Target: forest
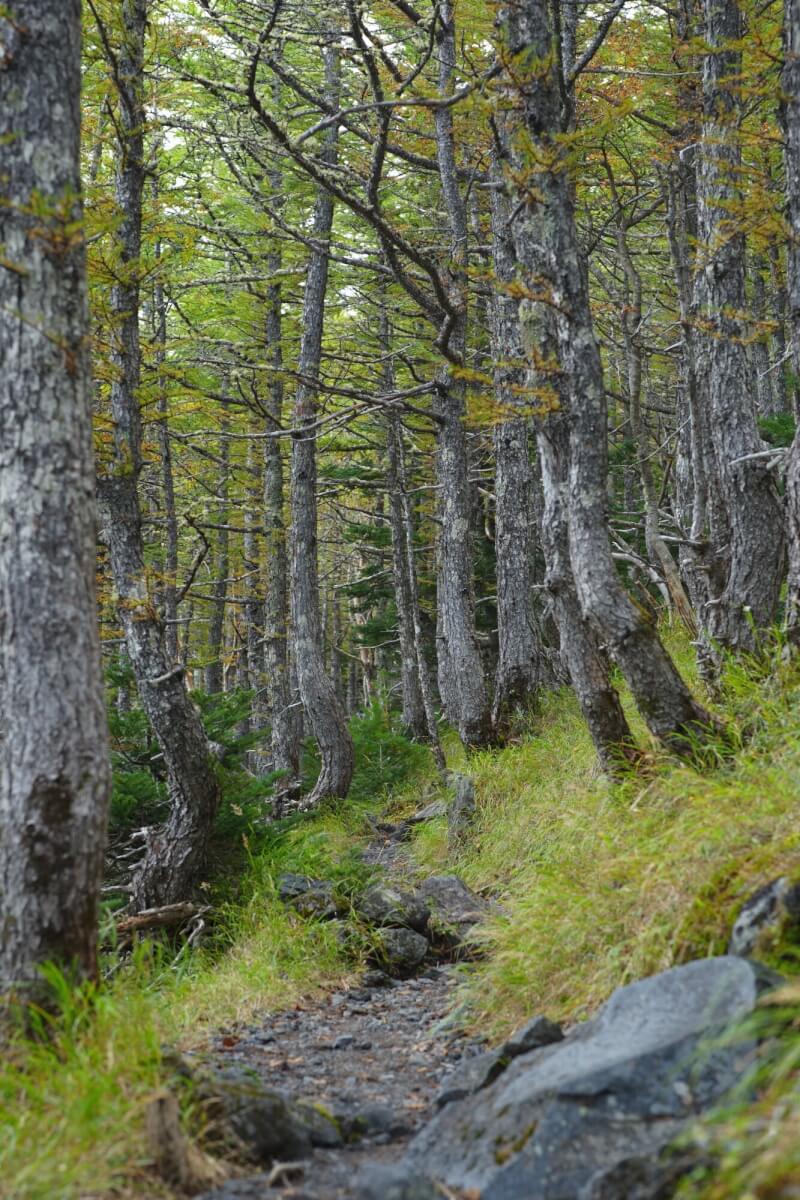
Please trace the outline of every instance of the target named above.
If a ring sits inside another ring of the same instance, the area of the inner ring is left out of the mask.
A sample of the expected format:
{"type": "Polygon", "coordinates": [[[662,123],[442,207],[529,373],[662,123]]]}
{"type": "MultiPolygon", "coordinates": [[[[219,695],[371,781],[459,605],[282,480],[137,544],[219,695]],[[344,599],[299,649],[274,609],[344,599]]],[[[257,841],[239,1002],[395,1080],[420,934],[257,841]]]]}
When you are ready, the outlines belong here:
{"type": "Polygon", "coordinates": [[[800,0],[6,0],[0,8],[0,1196],[9,1200],[291,1197],[304,1200],[791,1200],[800,1184],[800,0]]]}

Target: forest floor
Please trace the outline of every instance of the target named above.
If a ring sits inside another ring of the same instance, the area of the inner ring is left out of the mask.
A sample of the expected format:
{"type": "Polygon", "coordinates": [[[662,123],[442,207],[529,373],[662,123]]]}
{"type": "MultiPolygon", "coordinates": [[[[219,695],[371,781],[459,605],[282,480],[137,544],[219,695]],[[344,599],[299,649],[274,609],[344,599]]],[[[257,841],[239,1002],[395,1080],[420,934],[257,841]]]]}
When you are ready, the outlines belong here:
{"type": "MultiPolygon", "coordinates": [[[[434,1112],[434,1099],[444,1080],[461,1060],[482,1050],[486,1040],[452,1025],[454,968],[446,963],[424,964],[414,978],[392,979],[381,971],[369,970],[354,984],[255,1023],[218,1030],[195,1052],[203,1063],[224,1070],[234,1067],[256,1072],[261,1083],[295,1101],[312,1102],[319,1110],[332,1114],[343,1127],[359,1125],[359,1135],[339,1146],[315,1148],[311,1157],[301,1162],[278,1163],[269,1171],[233,1179],[208,1194],[209,1200],[263,1200],[266,1196],[289,1200],[351,1200],[354,1175],[364,1166],[399,1160],[408,1141],[434,1112]]],[[[379,832],[361,853],[365,863],[393,883],[413,888],[413,866],[398,840],[379,832]]]]}
{"type": "Polygon", "coordinates": [[[432,1112],[433,1099],[445,1076],[475,1043],[446,1032],[440,1027],[449,1010],[452,981],[449,972],[434,968],[417,977],[380,988],[355,987],[331,995],[324,1001],[281,1014],[262,1025],[254,1025],[216,1038],[211,1055],[227,1067],[232,1063],[255,1070],[265,1085],[296,1099],[312,1099],[323,1109],[345,1119],[359,1118],[366,1128],[363,1138],[339,1147],[316,1148],[309,1159],[289,1165],[280,1187],[280,1169],[228,1182],[210,1195],[238,1200],[264,1200],[265,1196],[299,1200],[349,1200],[354,1176],[365,1164],[384,1163],[399,1158],[409,1139],[432,1112]]]}
{"type": "MultiPolygon", "coordinates": [[[[725,952],[733,921],[748,895],[779,876],[800,881],[800,672],[780,659],[730,669],[717,709],[736,739],[734,756],[691,767],[652,753],[641,769],[614,786],[598,774],[594,754],[574,700],[566,691],[547,697],[529,724],[507,746],[468,757],[449,741],[448,764],[472,777],[477,807],[469,835],[454,848],[443,816],[414,825],[405,842],[375,838],[376,817],[388,806],[391,822],[403,821],[422,806],[447,798],[423,749],[396,739],[366,716],[358,740],[358,788],[349,800],[286,824],[248,832],[246,861],[218,872],[234,882],[215,896],[214,936],[199,950],[141,943],[130,958],[107,955],[108,982],[85,995],[54,976],[61,1011],[44,1038],[20,1039],[0,1061],[0,1197],[4,1200],[167,1200],[176,1194],[155,1176],[144,1117],[152,1097],[175,1080],[164,1047],[222,1066],[251,1065],[269,1087],[341,1112],[373,1108],[374,1132],[342,1149],[318,1150],[283,1188],[285,1199],[340,1200],[361,1164],[399,1157],[412,1131],[429,1113],[441,1079],[485,1037],[495,1045],[536,1013],[569,1025],[591,1016],[619,986],[694,959],[725,952]],[[411,881],[446,871],[494,904],[477,932],[479,953],[473,961],[419,975],[386,988],[362,987],[370,942],[342,943],[340,921],[307,920],[279,899],[277,881],[284,872],[331,880],[346,905],[354,901],[378,869],[411,881]]],[[[766,1080],[759,1095],[706,1131],[721,1147],[718,1173],[684,1195],[710,1200],[788,1198],[800,1177],[800,988],[783,1067],[766,1080]]],[[[762,959],[791,979],[800,976],[800,931],[764,946],[762,959]]],[[[217,1154],[188,1095],[181,1094],[185,1129],[213,1155],[217,1154]]],[[[263,1175],[256,1186],[231,1178],[226,1197],[281,1196],[281,1188],[264,1189],[263,1175]]],[[[687,678],[693,679],[692,647],[675,634],[669,644],[687,678]]],[[[625,694],[626,710],[645,746],[645,735],[625,694]]],[[[238,1165],[240,1176],[262,1169],[238,1165]]]]}

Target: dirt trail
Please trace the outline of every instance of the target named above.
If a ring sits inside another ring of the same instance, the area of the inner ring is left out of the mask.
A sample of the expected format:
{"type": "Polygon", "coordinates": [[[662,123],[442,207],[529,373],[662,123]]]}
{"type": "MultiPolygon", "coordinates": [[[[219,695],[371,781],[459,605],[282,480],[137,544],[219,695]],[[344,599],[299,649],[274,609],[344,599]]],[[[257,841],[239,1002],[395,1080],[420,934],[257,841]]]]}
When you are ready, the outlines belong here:
{"type": "MultiPolygon", "coordinates": [[[[366,974],[364,983],[330,995],[316,1003],[274,1015],[260,1024],[217,1035],[209,1050],[217,1065],[253,1068],[266,1085],[294,1099],[310,1100],[336,1116],[345,1128],[355,1120],[365,1132],[358,1139],[335,1148],[315,1149],[311,1157],[283,1176],[276,1170],[229,1182],[209,1195],[208,1200],[248,1200],[291,1197],[295,1200],[350,1200],[357,1171],[368,1163],[386,1163],[400,1157],[409,1138],[432,1113],[434,1098],[444,1079],[460,1060],[479,1051],[481,1043],[449,1028],[447,1018],[452,1008],[453,969],[446,965],[426,966],[416,978],[394,981],[387,986],[370,986],[374,972],[366,974]]],[[[378,834],[364,854],[367,861],[382,866],[395,882],[407,882],[408,863],[396,839],[378,834]]]]}

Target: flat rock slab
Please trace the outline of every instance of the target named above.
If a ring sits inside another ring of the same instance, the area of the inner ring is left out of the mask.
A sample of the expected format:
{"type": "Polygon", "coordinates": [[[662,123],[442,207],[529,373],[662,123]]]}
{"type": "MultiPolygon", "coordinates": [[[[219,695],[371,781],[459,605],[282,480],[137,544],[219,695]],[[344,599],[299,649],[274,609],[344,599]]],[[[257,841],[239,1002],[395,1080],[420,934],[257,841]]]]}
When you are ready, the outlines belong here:
{"type": "Polygon", "coordinates": [[[596,1017],[573,1030],[564,1040],[518,1055],[496,1081],[463,1099],[447,1104],[413,1141],[402,1163],[408,1180],[433,1179],[456,1191],[473,1189],[485,1200],[627,1200],[613,1179],[626,1177],[622,1165],[628,1160],[653,1157],[684,1128],[687,1122],[722,1098],[747,1070],[756,1053],[754,1042],[745,1038],[720,1044],[713,1039],[752,1012],[760,992],[776,980],[748,960],[726,956],[690,963],[618,990],[596,1017]]]}

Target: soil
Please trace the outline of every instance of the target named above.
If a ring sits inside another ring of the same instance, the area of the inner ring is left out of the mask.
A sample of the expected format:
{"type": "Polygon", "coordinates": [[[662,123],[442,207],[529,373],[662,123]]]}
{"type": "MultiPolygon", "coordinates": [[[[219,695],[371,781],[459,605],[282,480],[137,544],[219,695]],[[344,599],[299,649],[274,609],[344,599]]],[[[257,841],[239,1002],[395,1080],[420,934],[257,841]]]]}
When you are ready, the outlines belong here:
{"type": "MultiPolygon", "coordinates": [[[[412,1135],[433,1114],[435,1097],[445,1078],[463,1058],[483,1049],[480,1039],[468,1038],[452,1025],[454,967],[447,965],[424,966],[416,978],[390,981],[376,972],[366,974],[364,983],[324,997],[321,1001],[268,1017],[263,1023],[216,1035],[208,1056],[220,1066],[253,1068],[266,1085],[293,1099],[310,1100],[341,1119],[344,1126],[357,1117],[368,1126],[364,1136],[335,1149],[317,1149],[302,1163],[274,1165],[271,1171],[230,1181],[207,1196],[207,1200],[282,1200],[351,1200],[355,1174],[367,1164],[388,1163],[399,1158],[412,1135]]],[[[407,884],[407,862],[396,837],[390,832],[378,832],[364,855],[369,862],[382,865],[388,875],[407,884]]]]}

